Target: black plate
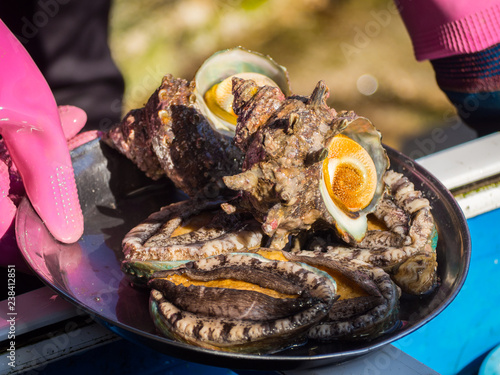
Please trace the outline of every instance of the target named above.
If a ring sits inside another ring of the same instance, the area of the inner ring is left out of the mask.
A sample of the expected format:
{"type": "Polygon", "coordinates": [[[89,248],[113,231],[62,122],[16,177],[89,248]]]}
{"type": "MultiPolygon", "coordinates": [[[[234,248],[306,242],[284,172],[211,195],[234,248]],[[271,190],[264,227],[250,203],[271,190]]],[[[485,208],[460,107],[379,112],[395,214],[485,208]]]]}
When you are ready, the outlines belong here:
{"type": "Polygon", "coordinates": [[[26,198],[21,204],[16,222],[19,242],[24,257],[39,277],[57,292],[113,331],[130,340],[141,343],[169,355],[209,365],[239,369],[286,369],[309,368],[348,360],[361,356],[403,337],[422,326],[439,314],[455,297],[464,283],[470,260],[470,237],[466,221],[454,198],[438,180],[416,163],[398,152],[388,148],[392,169],[404,173],[431,202],[439,233],[438,254],[440,285],[433,293],[422,298],[401,298],[400,318],[404,323],[399,329],[370,342],[320,344],[313,342],[270,355],[253,355],[220,352],[196,347],[165,338],[157,334],[148,313],[148,292],[131,287],[120,270],[120,243],[126,232],[162,206],[185,197],[174,189],[168,179],[153,183],[124,157],[97,140],[79,147],[71,153],[85,221],[85,233],[78,243],[71,245],[61,244],[52,238],[26,198]]]}

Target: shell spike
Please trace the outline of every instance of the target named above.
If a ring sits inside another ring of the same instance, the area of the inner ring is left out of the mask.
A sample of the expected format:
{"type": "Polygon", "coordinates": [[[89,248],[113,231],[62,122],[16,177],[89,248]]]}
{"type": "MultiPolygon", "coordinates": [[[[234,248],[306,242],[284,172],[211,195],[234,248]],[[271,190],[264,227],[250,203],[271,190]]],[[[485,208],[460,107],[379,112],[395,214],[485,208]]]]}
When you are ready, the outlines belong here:
{"type": "Polygon", "coordinates": [[[250,191],[248,192],[254,191],[254,189],[258,188],[258,177],[253,170],[248,170],[237,175],[229,176],[224,176],[223,179],[225,185],[231,189],[237,190],[250,191]]]}
{"type": "Polygon", "coordinates": [[[320,80],[322,81],[319,81],[309,99],[307,103],[309,105],[314,107],[318,107],[326,105],[326,101],[329,96],[329,90],[324,81],[320,80]]]}

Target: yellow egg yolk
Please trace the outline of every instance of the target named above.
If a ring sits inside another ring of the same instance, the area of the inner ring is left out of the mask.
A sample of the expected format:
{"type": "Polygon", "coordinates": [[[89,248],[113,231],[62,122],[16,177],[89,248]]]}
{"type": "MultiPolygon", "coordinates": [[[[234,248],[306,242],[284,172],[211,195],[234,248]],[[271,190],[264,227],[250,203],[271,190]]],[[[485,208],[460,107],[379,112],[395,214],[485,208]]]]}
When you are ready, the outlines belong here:
{"type": "Polygon", "coordinates": [[[356,142],[348,137],[343,135],[337,135],[332,140],[328,148],[328,156],[323,163],[323,175],[328,192],[331,198],[347,210],[353,212],[359,211],[369,205],[375,193],[377,182],[376,168],[372,159],[366,150],[356,142]]]}

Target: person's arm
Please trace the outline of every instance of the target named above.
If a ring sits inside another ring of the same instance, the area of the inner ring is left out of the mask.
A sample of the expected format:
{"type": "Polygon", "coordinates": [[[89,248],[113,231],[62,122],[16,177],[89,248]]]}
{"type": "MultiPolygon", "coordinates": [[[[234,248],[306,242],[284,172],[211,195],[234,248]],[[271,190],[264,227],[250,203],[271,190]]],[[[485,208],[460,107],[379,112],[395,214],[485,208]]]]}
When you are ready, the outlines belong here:
{"type": "Polygon", "coordinates": [[[429,59],[435,71],[437,83],[455,107],[462,120],[476,130],[479,136],[500,130],[500,0],[396,0],[400,13],[411,38],[416,59],[420,61],[429,59]]]}

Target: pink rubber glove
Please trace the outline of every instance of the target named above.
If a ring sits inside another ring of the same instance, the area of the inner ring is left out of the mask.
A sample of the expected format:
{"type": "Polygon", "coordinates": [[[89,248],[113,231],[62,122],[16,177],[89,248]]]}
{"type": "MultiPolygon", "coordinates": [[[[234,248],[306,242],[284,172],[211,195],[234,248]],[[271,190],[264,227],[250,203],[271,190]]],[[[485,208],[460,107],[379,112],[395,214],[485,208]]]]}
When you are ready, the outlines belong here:
{"type": "MultiPolygon", "coordinates": [[[[17,269],[25,272],[29,272],[17,247],[15,231],[15,216],[17,211],[17,207],[26,193],[21,176],[18,169],[12,160],[3,139],[0,139],[0,266],[16,265],[17,269]]],[[[85,125],[87,116],[83,110],[79,108],[71,106],[62,106],[58,107],[65,136],[68,140],[68,145],[70,150],[97,137],[97,131],[92,131],[86,132],[76,135],[85,125]]]]}
{"type": "MultiPolygon", "coordinates": [[[[74,175],[65,135],[61,126],[60,114],[54,98],[45,80],[28,53],[6,26],[0,20],[0,81],[2,86],[0,92],[0,132],[12,161],[11,167],[13,171],[18,171],[29,199],[51,233],[59,241],[69,243],[77,241],[83,233],[83,218],[78,198],[74,175]]],[[[14,177],[12,181],[5,172],[7,164],[0,162],[0,237],[11,224],[15,209],[15,203],[9,198],[13,195],[4,187],[18,184],[18,178],[14,177]]],[[[74,118],[75,113],[67,113],[70,107],[63,107],[61,115],[64,121],[76,128],[82,125],[82,111],[74,118]]]]}

